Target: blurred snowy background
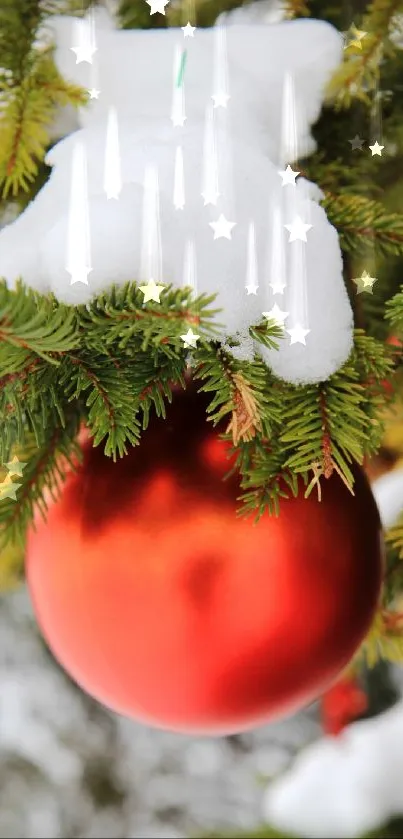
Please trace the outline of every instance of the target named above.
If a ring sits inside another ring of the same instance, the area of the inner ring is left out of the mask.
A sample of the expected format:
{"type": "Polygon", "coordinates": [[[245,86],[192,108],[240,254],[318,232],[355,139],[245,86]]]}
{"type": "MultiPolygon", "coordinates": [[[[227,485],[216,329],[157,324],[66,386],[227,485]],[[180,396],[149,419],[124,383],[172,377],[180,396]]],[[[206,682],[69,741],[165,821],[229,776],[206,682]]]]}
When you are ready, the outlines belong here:
{"type": "Polygon", "coordinates": [[[73,685],[53,661],[38,634],[25,590],[21,590],[1,599],[0,608],[1,656],[0,667],[0,836],[35,838],[72,837],[143,837],[171,839],[201,834],[201,830],[232,829],[250,830],[261,822],[262,778],[282,772],[296,752],[320,733],[313,715],[308,714],[298,719],[242,736],[223,739],[195,739],[152,730],[107,712],[73,685]]]}
{"type": "MultiPolygon", "coordinates": [[[[52,659],[38,633],[24,587],[0,598],[0,837],[32,839],[91,839],[97,837],[108,839],[177,839],[214,833],[235,836],[239,831],[250,838],[268,820],[283,836],[358,837],[384,823],[403,812],[403,704],[398,703],[378,717],[353,724],[337,739],[323,737],[316,705],[293,718],[249,733],[227,738],[190,738],[153,730],[107,712],[73,685],[52,659]]],[[[397,694],[382,670],[371,677],[370,693],[373,710],[390,706],[397,694]]],[[[403,684],[403,673],[393,670],[393,685],[403,684]]],[[[375,834],[403,836],[402,832],[375,834]]],[[[261,836],[278,835],[266,830],[261,836]]]]}

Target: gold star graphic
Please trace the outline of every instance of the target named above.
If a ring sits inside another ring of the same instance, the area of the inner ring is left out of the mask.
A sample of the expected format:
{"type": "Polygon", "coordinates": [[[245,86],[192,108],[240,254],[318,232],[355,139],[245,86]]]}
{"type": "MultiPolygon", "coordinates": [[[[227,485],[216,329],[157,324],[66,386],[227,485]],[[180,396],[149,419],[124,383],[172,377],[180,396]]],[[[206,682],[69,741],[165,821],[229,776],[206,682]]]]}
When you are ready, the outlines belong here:
{"type": "Polygon", "coordinates": [[[16,501],[16,492],[20,485],[21,484],[14,483],[8,474],[5,479],[0,484],[0,501],[9,498],[12,500],[16,501]]]}
{"type": "Polygon", "coordinates": [[[27,464],[23,462],[20,462],[17,456],[14,456],[11,462],[4,464],[8,470],[10,476],[14,475],[17,476],[22,477],[23,473],[23,470],[27,464]]]}
{"type": "Polygon", "coordinates": [[[139,287],[141,292],[144,294],[144,303],[151,301],[156,301],[154,302],[160,303],[160,293],[166,288],[162,285],[157,285],[153,279],[150,279],[147,285],[139,287]]]}
{"type": "Polygon", "coordinates": [[[362,42],[368,34],[366,31],[360,30],[353,23],[350,28],[346,34],[346,41],[343,49],[347,49],[351,47],[355,47],[362,50],[362,42]]]}
{"type": "Polygon", "coordinates": [[[373,292],[373,287],[377,279],[370,276],[367,271],[363,271],[361,277],[355,278],[354,277],[353,281],[357,286],[357,295],[365,292],[372,294],[373,292]]]}

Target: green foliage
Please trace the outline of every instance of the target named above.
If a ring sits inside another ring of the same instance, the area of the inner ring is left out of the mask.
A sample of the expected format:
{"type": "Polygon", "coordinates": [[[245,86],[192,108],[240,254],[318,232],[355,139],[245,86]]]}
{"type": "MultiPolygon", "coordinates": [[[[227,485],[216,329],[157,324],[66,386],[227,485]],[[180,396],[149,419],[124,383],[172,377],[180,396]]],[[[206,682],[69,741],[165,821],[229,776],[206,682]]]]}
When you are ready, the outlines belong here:
{"type": "Polygon", "coordinates": [[[165,10],[165,15],[158,13],[151,15],[149,6],[142,0],[121,0],[118,9],[118,16],[121,28],[129,29],[140,28],[146,29],[153,28],[164,28],[168,26],[184,26],[188,21],[200,28],[213,26],[219,13],[230,10],[239,6],[239,0],[220,0],[219,7],[216,0],[185,0],[181,2],[169,4],[165,10]]]}
{"type": "Polygon", "coordinates": [[[67,105],[82,106],[88,101],[88,94],[80,88],[64,80],[57,71],[49,44],[38,46],[37,37],[40,28],[43,35],[46,18],[55,13],[60,14],[72,8],[69,4],[51,0],[3,0],[0,9],[0,192],[4,198],[18,195],[21,190],[28,191],[36,178],[48,145],[48,129],[54,117],[57,108],[67,105]]]}
{"type": "Polygon", "coordinates": [[[395,213],[388,213],[382,203],[363,196],[347,194],[334,195],[327,193],[321,204],[326,211],[329,220],[339,231],[341,248],[347,252],[362,251],[367,252],[368,245],[372,245],[381,256],[388,256],[403,255],[403,215],[395,213]]]}
{"type": "Polygon", "coordinates": [[[386,310],[386,318],[390,323],[394,331],[400,335],[403,335],[403,284],[398,293],[388,302],[386,310]]]}
{"type": "Polygon", "coordinates": [[[373,0],[368,6],[360,22],[355,21],[361,31],[366,33],[358,48],[351,40],[347,39],[343,63],[333,76],[327,88],[327,95],[328,101],[335,102],[336,108],[349,108],[354,99],[362,101],[365,105],[371,105],[373,101],[372,93],[378,84],[380,76],[380,65],[383,58],[393,56],[395,48],[389,36],[391,24],[395,19],[397,13],[403,9],[403,0],[373,0]]]}
{"type": "MultiPolygon", "coordinates": [[[[401,517],[398,522],[394,527],[390,528],[387,535],[388,541],[391,546],[397,553],[399,560],[403,560],[403,517],[401,517]]],[[[403,568],[403,562],[402,564],[402,570],[403,568]]]]}
{"type": "MultiPolygon", "coordinates": [[[[297,494],[297,476],[307,485],[314,466],[313,475],[329,477],[335,469],[352,489],[353,483],[351,468],[352,461],[360,463],[379,448],[383,432],[381,413],[386,400],[381,382],[391,374],[392,364],[382,344],[365,335],[361,330],[356,330],[354,350],[345,365],[325,383],[300,387],[271,379],[272,400],[280,411],[280,421],[276,423],[272,411],[272,426],[268,444],[258,438],[244,448],[239,461],[245,492],[243,499],[245,506],[243,512],[248,514],[257,508],[257,519],[267,510],[278,512],[280,498],[292,492],[297,494]]],[[[317,482],[312,480],[305,491],[310,492],[317,482]]]]}
{"type": "Polygon", "coordinates": [[[185,384],[184,373],[189,354],[181,337],[192,326],[200,338],[192,352],[193,377],[201,382],[201,389],[213,393],[207,417],[235,447],[244,492],[242,514],[277,510],[280,498],[298,489],[298,475],[307,483],[311,472],[328,477],[335,468],[351,486],[351,461],[359,461],[378,446],[383,426],[378,416],[381,405],[381,381],[391,373],[391,362],[382,345],[357,330],[354,351],[345,366],[327,382],[300,388],[278,381],[264,364],[258,352],[259,344],[275,347],[282,329],[267,320],[250,328],[257,347],[253,361],[239,361],[219,339],[219,324],[211,321],[218,310],[209,307],[215,297],[202,295],[193,301],[191,289],[164,287],[158,303],[144,303],[144,295],[134,283],[102,293],[87,306],[65,306],[50,295],[41,296],[19,283],[14,291],[7,288],[3,281],[0,287],[0,455],[5,463],[14,449],[33,448],[15,501],[6,498],[0,503],[3,534],[8,538],[23,537],[24,528],[33,515],[34,503],[45,509],[44,489],[57,487],[61,476],[58,464],[60,457],[69,457],[77,429],[85,422],[97,445],[103,444],[106,456],[123,457],[129,445],[138,445],[152,410],[164,417],[166,399],[171,400],[172,383],[185,384]],[[230,421],[225,431],[222,426],[224,419],[230,421]]]}
{"type": "Polygon", "coordinates": [[[42,440],[38,443],[33,436],[26,433],[24,439],[24,446],[20,446],[21,455],[20,460],[27,463],[24,469],[23,479],[17,492],[17,500],[3,498],[0,502],[0,549],[4,550],[5,546],[23,545],[27,526],[34,520],[35,514],[41,514],[44,518],[50,497],[57,498],[66,474],[66,464],[74,468],[80,455],[76,440],[79,428],[79,416],[73,411],[70,416],[65,416],[63,422],[57,421],[55,415],[53,425],[49,418],[45,428],[46,434],[42,435],[42,440]]]}

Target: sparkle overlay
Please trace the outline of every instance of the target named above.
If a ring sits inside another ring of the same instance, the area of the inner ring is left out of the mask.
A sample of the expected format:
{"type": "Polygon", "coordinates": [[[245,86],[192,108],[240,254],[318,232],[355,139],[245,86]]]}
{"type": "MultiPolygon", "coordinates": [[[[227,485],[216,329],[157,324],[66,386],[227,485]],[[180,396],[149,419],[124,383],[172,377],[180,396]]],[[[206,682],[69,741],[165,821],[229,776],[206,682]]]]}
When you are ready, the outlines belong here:
{"type": "Polygon", "coordinates": [[[376,141],[372,146],[370,145],[369,147],[372,153],[372,156],[379,155],[377,156],[382,156],[382,151],[385,147],[384,145],[380,145],[378,141],[376,141]]]}
{"type": "Polygon", "coordinates": [[[184,347],[187,348],[193,347],[194,349],[196,346],[196,344],[200,337],[200,336],[194,333],[193,332],[191,328],[190,327],[187,333],[180,336],[181,338],[184,342],[184,347]]]}
{"type": "Polygon", "coordinates": [[[4,464],[8,471],[8,473],[0,484],[0,501],[8,498],[9,500],[17,501],[16,494],[20,484],[13,481],[11,477],[15,476],[22,477],[24,468],[27,464],[20,461],[18,457],[14,456],[10,462],[4,464]]]}
{"type": "Polygon", "coordinates": [[[353,279],[353,281],[357,286],[357,295],[365,292],[372,294],[373,292],[373,287],[378,278],[371,277],[367,271],[363,271],[361,277],[353,279]]]}
{"type": "Polygon", "coordinates": [[[169,0],[145,0],[150,7],[150,15],[155,15],[153,14],[159,13],[165,15],[165,8],[168,4],[169,0]]]}
{"type": "Polygon", "coordinates": [[[362,150],[363,144],[364,144],[364,140],[360,138],[360,137],[357,133],[354,138],[350,140],[349,141],[352,147],[352,150],[362,150]]]}
{"type": "Polygon", "coordinates": [[[151,301],[155,302],[160,303],[160,295],[166,286],[162,285],[157,285],[154,280],[155,279],[150,279],[146,286],[139,286],[140,291],[144,294],[144,298],[143,303],[151,301]]]}
{"type": "Polygon", "coordinates": [[[192,26],[188,20],[186,26],[181,27],[182,30],[185,38],[190,37],[194,38],[194,33],[196,29],[196,27],[192,26]]]}
{"type": "Polygon", "coordinates": [[[289,185],[296,185],[296,179],[300,172],[293,170],[290,165],[287,165],[286,170],[278,172],[282,179],[282,186],[289,185]]]}
{"type": "Polygon", "coordinates": [[[210,222],[209,225],[214,231],[214,240],[221,238],[226,238],[231,240],[232,236],[232,230],[236,223],[228,221],[222,213],[216,222],[210,222]]]}
{"type": "Polygon", "coordinates": [[[289,312],[282,311],[276,303],[275,303],[271,310],[267,312],[263,312],[263,316],[269,320],[273,320],[278,326],[283,326],[285,321],[289,314],[289,312]]]}
{"type": "Polygon", "coordinates": [[[312,228],[312,225],[304,223],[300,216],[296,216],[293,222],[289,224],[284,225],[290,234],[289,243],[299,240],[307,243],[306,233],[312,228]]]}
{"type": "Polygon", "coordinates": [[[362,42],[368,34],[366,31],[360,30],[353,23],[348,31],[344,35],[344,49],[348,49],[352,47],[362,50],[362,42]]]}

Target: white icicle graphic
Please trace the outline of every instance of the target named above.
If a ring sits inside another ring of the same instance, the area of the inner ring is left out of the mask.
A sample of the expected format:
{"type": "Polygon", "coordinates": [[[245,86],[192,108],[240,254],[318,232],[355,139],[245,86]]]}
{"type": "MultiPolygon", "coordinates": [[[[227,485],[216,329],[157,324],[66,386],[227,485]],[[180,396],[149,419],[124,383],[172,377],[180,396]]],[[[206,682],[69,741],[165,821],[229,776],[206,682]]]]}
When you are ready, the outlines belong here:
{"type": "Polygon", "coordinates": [[[283,215],[281,204],[275,203],[271,212],[271,229],[269,239],[269,261],[267,266],[269,277],[269,284],[272,294],[283,294],[287,283],[287,272],[283,215]]]}
{"type": "Polygon", "coordinates": [[[229,99],[228,66],[226,36],[226,26],[219,24],[215,26],[214,74],[214,89],[212,97],[214,102],[214,107],[226,107],[229,99]]]}
{"type": "Polygon", "coordinates": [[[90,8],[85,18],[81,19],[77,17],[74,21],[74,39],[76,45],[70,48],[76,55],[76,64],[84,62],[92,63],[94,55],[97,50],[96,42],[94,10],[90,8]]]}
{"type": "Polygon", "coordinates": [[[257,263],[256,240],[255,226],[253,221],[250,221],[248,231],[247,260],[247,267],[246,290],[248,294],[256,294],[258,289],[258,267],[257,263]]]}
{"type": "Polygon", "coordinates": [[[174,185],[173,203],[176,209],[183,209],[185,205],[185,195],[184,172],[184,168],[183,151],[181,145],[176,148],[175,162],[174,185]]]}
{"type": "Polygon", "coordinates": [[[108,116],[104,175],[104,189],[108,199],[118,199],[122,188],[121,169],[119,138],[117,110],[113,106],[109,108],[108,116]]]}
{"type": "Polygon", "coordinates": [[[160,223],[159,200],[159,191],[158,172],[154,165],[149,164],[146,168],[144,179],[143,214],[142,231],[141,272],[140,279],[146,281],[154,280],[157,285],[162,279],[162,252],[160,223]]]}
{"type": "Polygon", "coordinates": [[[307,278],[306,247],[304,242],[298,240],[289,245],[289,282],[287,292],[287,308],[289,312],[289,317],[287,323],[287,331],[291,338],[291,343],[297,343],[306,344],[305,338],[309,333],[309,323],[307,289],[307,278]]]}
{"type": "Polygon", "coordinates": [[[81,141],[77,141],[73,151],[72,170],[71,193],[68,220],[68,237],[66,270],[71,276],[70,285],[81,282],[88,285],[88,275],[91,271],[91,253],[88,196],[87,162],[85,146],[81,141]]]}
{"type": "Polygon", "coordinates": [[[88,90],[91,100],[98,100],[101,92],[99,88],[99,69],[98,65],[99,63],[98,58],[96,55],[90,66],[90,76],[88,90]]]}
{"type": "Polygon", "coordinates": [[[185,248],[183,270],[183,287],[190,286],[193,290],[193,297],[197,297],[197,266],[195,244],[193,239],[189,239],[186,243],[185,248]]]}
{"type": "Polygon", "coordinates": [[[216,205],[220,196],[218,184],[218,158],[217,145],[215,133],[215,124],[213,106],[208,105],[206,109],[204,135],[203,166],[202,197],[204,198],[204,205],[216,205]]]}
{"type": "Polygon", "coordinates": [[[298,136],[297,113],[294,80],[290,73],[286,72],[284,79],[283,89],[282,112],[280,150],[280,162],[282,166],[298,160],[299,151],[298,146],[298,136]]]}

